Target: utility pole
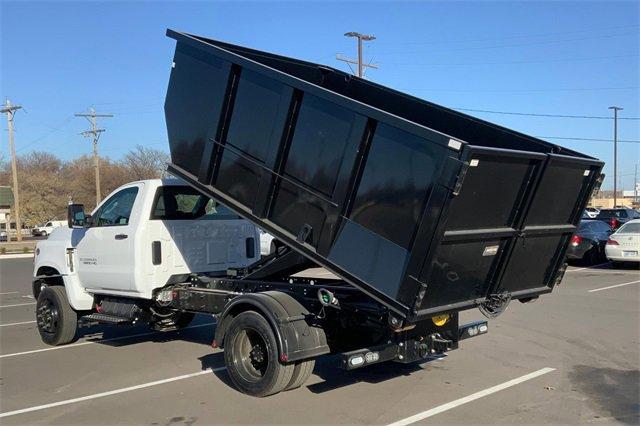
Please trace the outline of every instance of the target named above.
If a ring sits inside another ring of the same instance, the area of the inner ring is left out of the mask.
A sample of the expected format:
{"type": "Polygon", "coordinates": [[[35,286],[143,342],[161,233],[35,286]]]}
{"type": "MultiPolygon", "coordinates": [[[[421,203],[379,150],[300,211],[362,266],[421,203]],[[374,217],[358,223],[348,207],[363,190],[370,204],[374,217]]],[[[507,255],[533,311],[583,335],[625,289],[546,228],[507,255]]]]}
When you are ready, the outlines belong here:
{"type": "Polygon", "coordinates": [[[100,184],[99,159],[98,152],[98,141],[101,133],[106,130],[97,128],[97,118],[108,118],[113,117],[113,114],[96,114],[95,108],[90,108],[89,113],[76,113],[75,116],[87,118],[91,125],[91,129],[81,133],[82,136],[87,137],[92,137],[94,166],[95,172],[96,196],[96,206],[100,203],[101,199],[100,184]]]}
{"type": "Polygon", "coordinates": [[[608,108],[614,111],[614,205],[614,209],[617,205],[617,128],[618,112],[624,109],[616,106],[612,106],[608,108]]]}
{"type": "Polygon", "coordinates": [[[363,54],[362,49],[363,45],[363,41],[371,41],[376,39],[376,37],[372,35],[368,35],[355,32],[348,32],[343,35],[350,37],[357,37],[357,47],[358,55],[357,60],[352,59],[341,55],[336,55],[336,59],[347,63],[348,64],[353,64],[357,65],[357,71],[356,75],[361,78],[365,77],[364,76],[364,72],[365,68],[372,68],[377,69],[379,65],[368,63],[370,64],[364,64],[363,59],[363,54]]]}
{"type": "MultiPolygon", "coordinates": [[[[5,106],[0,110],[7,115],[9,139],[9,148],[11,157],[11,161],[13,185],[14,207],[16,226],[16,241],[20,242],[22,239],[20,214],[19,193],[17,171],[17,164],[14,141],[14,130],[13,123],[15,111],[23,108],[19,105],[11,105],[10,101],[6,100],[5,106]]],[[[9,233],[10,229],[7,229],[7,241],[10,241],[9,233]]]]}
{"type": "Polygon", "coordinates": [[[638,201],[638,196],[640,191],[639,190],[637,176],[638,178],[638,165],[637,162],[635,166],[634,177],[634,186],[633,191],[634,189],[634,201],[637,205],[638,201]]]}

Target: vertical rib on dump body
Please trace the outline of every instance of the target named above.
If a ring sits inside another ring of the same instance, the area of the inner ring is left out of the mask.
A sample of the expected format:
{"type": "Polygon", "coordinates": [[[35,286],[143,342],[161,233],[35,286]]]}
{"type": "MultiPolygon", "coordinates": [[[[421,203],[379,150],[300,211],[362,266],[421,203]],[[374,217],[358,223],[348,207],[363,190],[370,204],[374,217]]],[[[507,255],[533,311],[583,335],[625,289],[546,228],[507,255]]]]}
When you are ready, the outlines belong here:
{"type": "Polygon", "coordinates": [[[551,291],[563,265],[566,248],[604,165],[593,158],[413,97],[324,66],[168,30],[177,43],[165,107],[171,155],[170,172],[223,203],[319,265],[323,266],[402,316],[414,320],[436,313],[473,307],[494,295],[523,299],[551,291]]]}

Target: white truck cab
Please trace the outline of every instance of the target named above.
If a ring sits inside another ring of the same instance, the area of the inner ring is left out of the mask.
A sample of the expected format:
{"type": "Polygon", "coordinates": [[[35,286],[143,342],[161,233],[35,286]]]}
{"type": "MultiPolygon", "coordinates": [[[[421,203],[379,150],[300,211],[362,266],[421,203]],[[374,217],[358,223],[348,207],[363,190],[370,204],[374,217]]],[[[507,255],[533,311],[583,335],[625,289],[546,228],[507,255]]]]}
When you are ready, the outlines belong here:
{"type": "Polygon", "coordinates": [[[36,299],[41,289],[54,284],[63,284],[70,306],[77,311],[92,310],[97,296],[112,296],[139,299],[151,299],[155,290],[172,283],[186,280],[191,273],[224,274],[228,268],[244,268],[260,259],[260,237],[257,228],[222,205],[198,192],[177,179],[157,179],[134,182],[122,186],[109,195],[90,215],[78,215],[70,221],[77,225],[84,218],[86,223],[82,226],[59,228],[49,239],[38,242],[34,261],[34,295],[36,299]]]}

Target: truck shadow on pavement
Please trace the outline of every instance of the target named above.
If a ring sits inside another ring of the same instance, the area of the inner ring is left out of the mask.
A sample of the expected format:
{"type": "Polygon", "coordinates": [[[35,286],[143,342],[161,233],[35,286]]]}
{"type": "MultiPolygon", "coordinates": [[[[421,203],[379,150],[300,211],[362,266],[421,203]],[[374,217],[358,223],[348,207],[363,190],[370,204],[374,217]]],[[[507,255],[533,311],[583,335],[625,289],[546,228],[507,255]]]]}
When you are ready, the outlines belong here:
{"type": "Polygon", "coordinates": [[[599,417],[611,417],[624,424],[638,424],[640,417],[640,404],[637,399],[640,394],[640,370],[627,370],[607,368],[601,368],[584,365],[577,365],[569,374],[569,378],[579,392],[588,397],[590,402],[605,415],[599,417]]]}
{"type": "Polygon", "coordinates": [[[143,325],[132,327],[104,326],[95,326],[88,328],[79,330],[76,336],[77,339],[84,338],[84,341],[97,343],[115,347],[129,346],[135,344],[149,342],[162,343],[172,341],[183,341],[208,345],[212,342],[215,330],[215,324],[212,319],[205,316],[198,316],[191,325],[183,329],[163,332],[154,330],[148,327],[143,325]]]}
{"type": "MultiPolygon", "coordinates": [[[[115,326],[98,326],[81,330],[78,335],[88,342],[93,342],[115,347],[123,347],[147,342],[162,343],[173,341],[185,341],[209,346],[213,339],[215,331],[215,324],[211,324],[212,318],[205,316],[198,316],[189,327],[185,329],[166,332],[155,332],[144,325],[133,328],[122,328],[115,326]]],[[[317,359],[313,374],[323,380],[306,386],[312,393],[319,394],[340,388],[356,384],[361,382],[375,384],[423,370],[422,366],[437,359],[429,359],[421,363],[407,364],[401,364],[386,362],[351,371],[341,370],[338,356],[328,356],[317,359]]],[[[217,351],[199,358],[202,370],[212,369],[215,376],[228,386],[233,387],[224,366],[224,356],[222,351],[217,351]]]]}
{"type": "MultiPolygon", "coordinates": [[[[402,376],[407,376],[414,372],[422,370],[421,364],[399,364],[388,362],[374,365],[357,370],[347,371],[340,369],[338,356],[328,356],[317,360],[313,373],[324,381],[303,386],[313,393],[319,394],[363,382],[373,384],[379,383],[402,376]]],[[[215,376],[229,387],[234,388],[226,370],[222,369],[225,365],[223,352],[216,352],[199,358],[202,370],[212,369],[215,376]]]]}

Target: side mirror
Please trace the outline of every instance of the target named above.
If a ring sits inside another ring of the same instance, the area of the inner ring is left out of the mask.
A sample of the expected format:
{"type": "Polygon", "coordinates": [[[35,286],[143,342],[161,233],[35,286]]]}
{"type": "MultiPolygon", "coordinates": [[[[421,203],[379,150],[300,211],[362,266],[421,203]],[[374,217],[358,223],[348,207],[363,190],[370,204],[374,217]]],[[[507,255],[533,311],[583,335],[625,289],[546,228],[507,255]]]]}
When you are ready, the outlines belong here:
{"type": "Polygon", "coordinates": [[[68,224],[69,228],[73,228],[84,227],[86,222],[87,217],[84,212],[84,204],[68,204],[68,224]]]}

